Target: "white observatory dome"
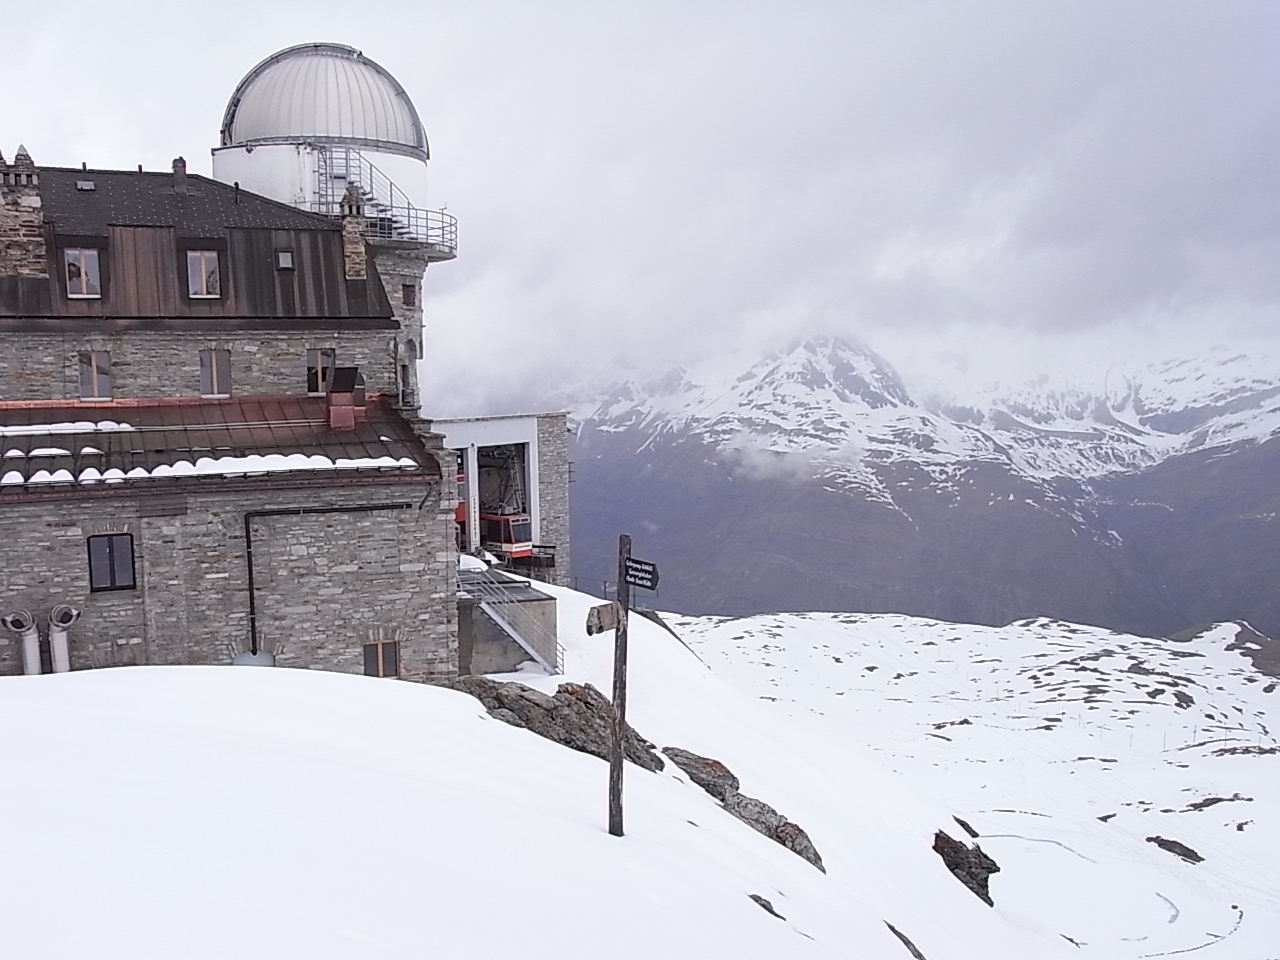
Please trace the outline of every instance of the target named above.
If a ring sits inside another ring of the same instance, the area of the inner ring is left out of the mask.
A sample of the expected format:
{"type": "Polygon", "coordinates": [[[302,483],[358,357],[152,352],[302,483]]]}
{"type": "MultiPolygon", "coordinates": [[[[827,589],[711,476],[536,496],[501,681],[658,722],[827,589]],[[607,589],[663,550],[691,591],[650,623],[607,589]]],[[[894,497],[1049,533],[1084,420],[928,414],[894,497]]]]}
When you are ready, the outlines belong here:
{"type": "Polygon", "coordinates": [[[385,69],[352,47],[325,42],[288,47],[261,62],[239,83],[226,108],[221,131],[222,147],[305,142],[341,144],[408,156],[424,161],[430,157],[426,134],[416,109],[402,86],[385,69]]]}

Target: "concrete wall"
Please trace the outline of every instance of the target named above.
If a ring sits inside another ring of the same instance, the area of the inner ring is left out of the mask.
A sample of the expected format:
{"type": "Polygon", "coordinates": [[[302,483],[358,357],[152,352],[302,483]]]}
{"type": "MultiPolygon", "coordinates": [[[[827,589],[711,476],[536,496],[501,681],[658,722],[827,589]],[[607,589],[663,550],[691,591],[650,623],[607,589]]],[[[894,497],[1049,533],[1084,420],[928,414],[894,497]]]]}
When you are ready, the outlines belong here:
{"type": "MultiPolygon", "coordinates": [[[[419,510],[426,488],[419,484],[346,485],[284,489],[264,484],[185,496],[185,514],[147,517],[162,502],[149,495],[121,494],[74,501],[0,502],[0,530],[9,556],[0,574],[0,611],[28,609],[43,623],[54,604],[69,603],[84,612],[70,634],[71,669],[130,664],[223,664],[250,647],[246,552],[243,518],[246,511],[410,502],[410,510],[261,517],[251,521],[259,648],[276,654],[278,665],[363,673],[363,644],[377,638],[400,640],[401,676],[416,679],[457,674],[456,552],[452,536],[452,499],[431,499],[419,510]],[[137,589],[90,592],[86,538],[98,533],[130,533],[134,538],[137,589]]],[[[21,673],[20,647],[13,635],[0,630],[0,674],[21,673]]],[[[163,504],[184,503],[176,494],[163,504]]]]}
{"type": "MultiPolygon", "coordinates": [[[[521,663],[529,662],[534,659],[482,610],[474,598],[465,596],[458,600],[458,671],[460,675],[476,675],[513,672],[521,663]]],[[[557,636],[557,605],[555,599],[544,594],[530,596],[512,596],[508,602],[499,605],[501,612],[519,629],[535,630],[543,636],[557,636]]],[[[527,642],[538,642],[532,638],[527,638],[527,642]]]]}
{"type": "Polygon", "coordinates": [[[114,398],[181,396],[199,396],[201,349],[224,349],[230,352],[232,395],[299,394],[306,392],[306,355],[308,349],[334,349],[337,366],[358,366],[364,375],[368,391],[391,395],[396,393],[396,369],[391,350],[398,334],[394,331],[230,332],[156,332],[132,330],[118,333],[0,334],[0,400],[77,399],[79,395],[79,352],[102,349],[111,353],[114,398]]]}
{"type": "Polygon", "coordinates": [[[532,661],[530,655],[517,644],[489,617],[483,613],[473,598],[465,597],[458,600],[458,671],[460,675],[473,675],[514,672],[521,663],[532,661]]]}

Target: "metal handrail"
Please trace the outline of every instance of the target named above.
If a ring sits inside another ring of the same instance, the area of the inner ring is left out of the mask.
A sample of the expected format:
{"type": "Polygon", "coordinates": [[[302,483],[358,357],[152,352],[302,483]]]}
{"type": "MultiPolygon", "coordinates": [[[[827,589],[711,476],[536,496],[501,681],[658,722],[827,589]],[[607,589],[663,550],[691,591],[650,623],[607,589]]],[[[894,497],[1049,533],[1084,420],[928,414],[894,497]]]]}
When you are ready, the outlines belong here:
{"type": "Polygon", "coordinates": [[[523,602],[510,596],[501,586],[476,577],[459,584],[460,590],[473,596],[486,612],[490,614],[503,629],[510,633],[546,668],[554,674],[562,674],[564,663],[564,649],[556,634],[546,629],[536,617],[524,608],[523,602]]]}
{"type": "Polygon", "coordinates": [[[341,216],[341,202],[348,185],[354,185],[363,197],[366,207],[366,236],[374,239],[411,241],[425,244],[450,256],[457,253],[457,219],[442,210],[430,210],[417,207],[403,190],[356,148],[326,145],[319,150],[316,198],[308,205],[312,211],[335,218],[341,216]]]}

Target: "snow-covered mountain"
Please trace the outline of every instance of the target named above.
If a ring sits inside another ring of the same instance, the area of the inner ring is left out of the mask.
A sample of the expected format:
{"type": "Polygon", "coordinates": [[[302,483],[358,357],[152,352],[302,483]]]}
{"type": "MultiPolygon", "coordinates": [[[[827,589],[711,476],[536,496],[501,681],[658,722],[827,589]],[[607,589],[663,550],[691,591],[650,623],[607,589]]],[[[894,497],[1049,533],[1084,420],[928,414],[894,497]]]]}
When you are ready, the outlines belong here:
{"type": "Polygon", "coordinates": [[[1279,464],[1280,358],[1219,350],[1192,359],[1097,367],[1095,382],[1039,379],[1019,386],[966,387],[963,395],[914,397],[886,359],[864,346],[822,337],[763,358],[732,355],[678,369],[656,380],[627,382],[576,407],[575,574],[610,580],[609,543],[620,529],[648,535],[648,553],[666,557],[674,573],[664,602],[694,612],[747,613],[783,609],[865,609],[991,623],[1042,615],[1154,634],[1238,616],[1280,633],[1280,609],[1258,573],[1280,562],[1268,525],[1280,514],[1280,495],[1272,479],[1279,464]]]}
{"type": "Polygon", "coordinates": [[[941,480],[951,479],[957,466],[977,462],[1001,463],[1017,476],[1042,480],[1065,478],[1086,482],[1110,474],[1139,471],[1182,453],[1264,440],[1280,432],[1280,359],[1219,352],[1194,360],[1168,361],[1105,377],[1098,390],[1036,382],[1008,387],[987,387],[968,396],[914,399],[890,364],[869,348],[833,338],[817,338],[736,368],[719,361],[676,370],[649,382],[620,384],[604,399],[579,404],[576,414],[583,430],[626,431],[646,442],[673,435],[695,436],[718,448],[808,458],[816,475],[860,480],[863,486],[878,487],[873,466],[906,461],[919,465],[941,480]]]}

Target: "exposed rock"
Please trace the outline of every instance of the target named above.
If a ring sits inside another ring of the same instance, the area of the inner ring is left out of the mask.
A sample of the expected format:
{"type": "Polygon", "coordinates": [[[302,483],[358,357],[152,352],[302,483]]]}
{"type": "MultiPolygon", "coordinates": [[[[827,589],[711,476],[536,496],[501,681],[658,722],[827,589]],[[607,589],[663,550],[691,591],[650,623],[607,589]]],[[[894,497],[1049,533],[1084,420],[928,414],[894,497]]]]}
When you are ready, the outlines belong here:
{"type": "Polygon", "coordinates": [[[993,859],[983,852],[976,842],[971,848],[940,830],[936,832],[933,848],[939,855],[949,870],[966,886],[990,906],[994,906],[989,890],[989,875],[999,872],[1000,868],[993,859]]]}
{"type": "Polygon", "coordinates": [[[1243,802],[1253,802],[1253,798],[1244,796],[1237,792],[1230,797],[1208,797],[1201,800],[1190,803],[1185,809],[1189,811],[1199,811],[1221,803],[1238,801],[1243,802]]]}
{"type": "MultiPolygon", "coordinates": [[[[516,682],[501,682],[479,676],[465,676],[454,679],[438,681],[438,685],[465,692],[479,699],[491,716],[515,726],[521,727],[567,747],[607,760],[610,748],[612,704],[606,697],[590,684],[564,683],[559,686],[554,697],[516,682]]],[[[624,754],[627,759],[649,771],[663,770],[664,763],[652,744],[645,742],[628,723],[624,735],[624,754]]]]}
{"type": "Polygon", "coordinates": [[[761,800],[738,793],[733,793],[723,801],[724,807],[736,817],[751,826],[759,832],[775,839],[778,828],[787,821],[775,808],[761,800]]]}
{"type": "Polygon", "coordinates": [[[765,802],[738,792],[739,780],[723,762],[674,747],[665,747],[662,752],[696,784],[721,803],[727,811],[759,832],[790,850],[825,873],[825,869],[821,857],[805,831],[765,802]]]}
{"type": "Polygon", "coordinates": [[[730,795],[737,792],[739,785],[739,779],[720,761],[698,755],[677,747],[665,747],[662,752],[697,785],[717,799],[723,801],[730,795]]]}
{"type": "Polygon", "coordinates": [[[758,894],[748,894],[749,898],[752,900],[773,916],[781,920],[787,919],[777,911],[769,900],[758,894]]]}
{"type": "Polygon", "coordinates": [[[1191,863],[1199,863],[1204,861],[1204,857],[1193,849],[1178,841],[1156,835],[1147,837],[1146,841],[1154,844],[1169,852],[1174,854],[1191,863]]]}
{"type": "Polygon", "coordinates": [[[900,931],[892,924],[885,921],[887,927],[904,945],[914,960],[926,960],[925,957],[907,936],[900,931]]]}
{"type": "Polygon", "coordinates": [[[966,821],[959,817],[953,816],[953,818],[958,825],[972,838],[976,839],[980,836],[979,832],[966,821]]]}

